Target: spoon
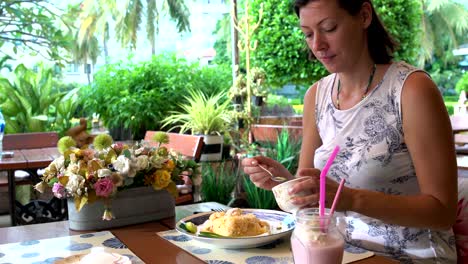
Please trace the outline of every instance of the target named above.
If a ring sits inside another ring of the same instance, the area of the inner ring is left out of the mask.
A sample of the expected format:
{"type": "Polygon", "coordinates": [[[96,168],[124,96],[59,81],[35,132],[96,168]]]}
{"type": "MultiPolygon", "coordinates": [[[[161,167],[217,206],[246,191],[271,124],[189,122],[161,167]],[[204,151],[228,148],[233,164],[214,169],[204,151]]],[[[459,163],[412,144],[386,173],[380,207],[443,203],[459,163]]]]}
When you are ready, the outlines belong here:
{"type": "Polygon", "coordinates": [[[259,164],[257,164],[258,166],[270,175],[270,179],[276,182],[283,182],[287,180],[287,178],[285,177],[279,176],[275,176],[267,169],[261,165],[259,164]]]}

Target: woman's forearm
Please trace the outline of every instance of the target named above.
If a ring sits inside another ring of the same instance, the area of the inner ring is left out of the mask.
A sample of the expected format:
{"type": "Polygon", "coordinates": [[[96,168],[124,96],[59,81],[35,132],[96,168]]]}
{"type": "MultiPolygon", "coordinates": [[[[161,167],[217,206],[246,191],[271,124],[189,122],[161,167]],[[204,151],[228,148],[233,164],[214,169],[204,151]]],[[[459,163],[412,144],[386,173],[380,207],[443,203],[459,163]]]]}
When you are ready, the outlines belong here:
{"type": "Polygon", "coordinates": [[[347,200],[346,204],[347,210],[352,211],[374,218],[379,219],[386,223],[403,226],[445,230],[449,228],[454,224],[456,215],[456,205],[452,206],[445,206],[437,199],[430,195],[423,194],[412,196],[389,195],[379,192],[357,189],[347,189],[346,193],[343,198],[347,200]]]}

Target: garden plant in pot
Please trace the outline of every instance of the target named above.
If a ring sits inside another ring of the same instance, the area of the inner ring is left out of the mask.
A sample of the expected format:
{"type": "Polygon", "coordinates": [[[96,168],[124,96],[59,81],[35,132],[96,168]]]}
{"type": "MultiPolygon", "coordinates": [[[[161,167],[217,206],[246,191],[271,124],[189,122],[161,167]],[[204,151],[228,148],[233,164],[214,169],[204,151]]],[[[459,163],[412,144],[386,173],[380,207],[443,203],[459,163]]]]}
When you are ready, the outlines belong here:
{"type": "Polygon", "coordinates": [[[251,85],[252,93],[254,97],[254,104],[257,106],[261,106],[263,103],[265,97],[267,96],[268,92],[268,88],[266,84],[266,74],[264,70],[261,68],[255,67],[251,69],[251,85]]]}
{"type": "Polygon", "coordinates": [[[247,94],[247,83],[246,76],[243,74],[239,74],[236,78],[233,84],[230,88],[228,94],[229,98],[233,99],[234,104],[241,105],[243,104],[245,97],[247,94]]]}
{"type": "Polygon", "coordinates": [[[62,156],[58,157],[46,168],[41,181],[34,188],[42,193],[47,187],[51,187],[55,197],[68,199],[69,221],[70,230],[88,230],[103,229],[161,219],[175,215],[175,203],[174,199],[178,194],[175,182],[179,180],[181,171],[191,171],[193,177],[198,175],[197,165],[194,161],[185,159],[180,155],[160,145],[169,141],[166,133],[158,132],[153,139],[160,144],[154,147],[147,145],[143,142],[131,146],[120,143],[113,143],[112,137],[106,134],[99,135],[94,139],[92,147],[86,146],[77,149],[75,140],[68,136],[61,138],[58,143],[58,148],[62,156]]]}
{"type": "Polygon", "coordinates": [[[166,117],[162,122],[164,127],[172,126],[169,130],[179,128],[181,134],[190,131],[192,134],[203,135],[204,141],[204,147],[200,161],[214,161],[221,160],[222,156],[223,139],[223,135],[230,123],[230,115],[231,105],[224,91],[207,97],[203,92],[190,89],[188,92],[190,96],[185,96],[186,103],[179,104],[181,111],[173,111],[170,116],[166,117]]]}

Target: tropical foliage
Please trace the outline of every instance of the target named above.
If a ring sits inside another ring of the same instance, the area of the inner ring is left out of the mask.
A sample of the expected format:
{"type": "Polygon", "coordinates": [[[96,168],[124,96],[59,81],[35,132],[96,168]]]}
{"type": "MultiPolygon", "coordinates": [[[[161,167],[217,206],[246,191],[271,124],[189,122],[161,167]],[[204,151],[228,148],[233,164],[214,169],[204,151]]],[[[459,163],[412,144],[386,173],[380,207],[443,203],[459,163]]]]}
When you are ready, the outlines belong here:
{"type": "Polygon", "coordinates": [[[456,89],[459,94],[462,91],[468,91],[468,72],[466,72],[461,79],[460,79],[456,85],[456,89]]]}
{"type": "Polygon", "coordinates": [[[64,60],[63,54],[65,50],[70,48],[72,42],[73,26],[73,17],[69,15],[63,10],[59,9],[49,1],[41,0],[25,0],[21,1],[11,0],[2,0],[0,3],[0,47],[6,47],[5,43],[9,43],[8,48],[11,48],[14,53],[23,52],[29,53],[35,55],[37,54],[49,59],[56,60],[64,60]]]}
{"type": "Polygon", "coordinates": [[[129,128],[133,131],[135,140],[143,138],[144,131],[151,130],[162,130],[161,121],[168,116],[171,111],[180,110],[181,95],[186,93],[189,88],[202,91],[208,96],[227,90],[230,84],[231,74],[228,68],[220,67],[201,67],[197,64],[169,55],[155,56],[151,61],[139,63],[123,62],[108,65],[102,68],[96,73],[93,85],[83,88],[80,93],[87,115],[90,116],[94,113],[98,114],[106,127],[110,128],[123,127],[129,128]]]}
{"type": "Polygon", "coordinates": [[[71,120],[77,107],[77,89],[73,89],[68,91],[62,91],[57,89],[54,82],[53,69],[39,65],[37,73],[21,64],[14,69],[14,76],[12,81],[6,78],[0,78],[0,88],[1,108],[6,120],[6,133],[38,132],[52,130],[60,132],[62,134],[71,127],[71,120]]]}
{"type": "Polygon", "coordinates": [[[159,20],[162,15],[168,14],[170,18],[176,22],[176,26],[179,32],[190,30],[189,17],[189,11],[183,0],[168,0],[164,1],[146,0],[145,6],[140,0],[134,1],[123,1],[119,2],[115,1],[97,0],[86,0],[82,3],[80,17],[81,23],[78,38],[80,45],[95,36],[101,36],[104,41],[108,39],[110,23],[115,24],[115,35],[123,47],[129,47],[135,49],[138,37],[138,32],[143,23],[147,23],[145,25],[147,36],[152,48],[152,54],[155,55],[155,45],[156,37],[159,31],[159,20]],[[146,16],[146,21],[141,20],[146,16]]]}
{"type": "Polygon", "coordinates": [[[202,163],[202,182],[200,191],[202,200],[207,202],[212,201],[227,205],[230,201],[232,197],[232,193],[236,185],[238,177],[235,168],[228,165],[229,163],[222,162],[214,166],[213,168],[213,164],[207,163],[202,163]]]}
{"type": "Polygon", "coordinates": [[[468,9],[460,3],[453,0],[420,0],[423,7],[423,32],[422,51],[419,60],[419,65],[423,65],[428,62],[432,62],[434,57],[440,58],[444,63],[455,60],[454,59],[452,52],[447,52],[456,48],[460,43],[463,44],[463,41],[468,41],[468,9]]]}
{"type": "Polygon", "coordinates": [[[246,193],[248,203],[250,208],[269,209],[275,209],[278,207],[273,193],[269,190],[262,189],[257,187],[247,176],[243,176],[243,186],[246,193]]]}
{"type": "Polygon", "coordinates": [[[170,115],[163,120],[164,127],[171,127],[170,129],[179,128],[181,133],[190,132],[193,134],[201,134],[205,135],[220,134],[225,132],[230,121],[230,101],[228,100],[225,91],[211,96],[207,96],[201,91],[191,89],[187,90],[189,95],[184,97],[187,103],[180,103],[179,105],[181,109],[180,111],[172,111],[170,115]]]}
{"type": "MultiPolygon", "coordinates": [[[[286,129],[283,129],[279,134],[276,142],[270,143],[264,146],[264,155],[278,161],[286,167],[293,175],[296,173],[298,166],[299,154],[301,146],[301,141],[292,137],[286,129]]],[[[243,185],[247,196],[248,203],[252,208],[275,209],[277,206],[274,196],[272,192],[257,187],[252,183],[248,177],[244,177],[243,185]]],[[[260,154],[258,146],[250,149],[250,153],[256,155],[260,154]]]]}
{"type": "MultiPolygon", "coordinates": [[[[308,60],[308,54],[303,35],[298,25],[298,20],[291,7],[290,1],[270,0],[252,0],[250,4],[250,14],[253,22],[258,20],[260,5],[263,4],[263,20],[252,41],[258,40],[258,47],[251,55],[253,65],[264,68],[273,86],[282,86],[289,83],[308,86],[326,74],[326,70],[316,61],[312,62],[308,60]]],[[[396,58],[415,63],[419,54],[421,30],[420,22],[422,15],[420,0],[398,0],[392,1],[374,0],[376,10],[392,35],[400,45],[396,53],[396,58]]],[[[217,36],[224,36],[216,45],[225,47],[230,42],[223,39],[229,36],[226,32],[226,28],[219,24],[217,36]]],[[[225,57],[228,53],[223,49],[220,55],[225,57]]],[[[217,61],[225,61],[219,57],[217,61]]],[[[242,10],[238,13],[242,16],[242,10]]]]}

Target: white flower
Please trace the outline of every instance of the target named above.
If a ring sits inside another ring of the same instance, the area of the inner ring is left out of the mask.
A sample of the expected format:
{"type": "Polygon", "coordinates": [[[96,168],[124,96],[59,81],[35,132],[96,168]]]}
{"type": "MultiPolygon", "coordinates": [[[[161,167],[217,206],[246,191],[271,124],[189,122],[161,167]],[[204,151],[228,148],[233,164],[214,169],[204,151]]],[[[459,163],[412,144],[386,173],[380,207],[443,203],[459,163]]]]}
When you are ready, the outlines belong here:
{"type": "Polygon", "coordinates": [[[166,160],[165,158],[155,155],[156,156],[152,156],[150,162],[152,166],[152,167],[157,168],[162,168],[163,165],[166,160]]]}
{"type": "Polygon", "coordinates": [[[142,147],[135,150],[135,155],[137,155],[137,156],[142,154],[145,149],[146,148],[142,147]]]}
{"type": "Polygon", "coordinates": [[[141,155],[136,158],[136,162],[135,167],[137,171],[143,170],[147,168],[149,164],[149,160],[147,155],[141,155]]]}
{"type": "Polygon", "coordinates": [[[119,172],[124,176],[133,177],[136,175],[136,171],[134,167],[131,165],[132,161],[124,156],[122,155],[121,155],[112,163],[115,170],[116,170],[119,172]]]}
{"type": "Polygon", "coordinates": [[[80,175],[72,173],[70,173],[66,176],[69,176],[69,178],[68,182],[66,186],[67,191],[73,195],[73,197],[76,193],[79,196],[83,195],[82,194],[81,188],[83,188],[85,181],[85,179],[80,175]]]}
{"type": "Polygon", "coordinates": [[[70,173],[75,174],[79,173],[80,168],[79,165],[79,164],[71,162],[68,167],[66,171],[70,173]]]}
{"type": "Polygon", "coordinates": [[[64,164],[65,160],[63,156],[61,156],[57,158],[51,163],[54,163],[57,170],[57,171],[62,172],[65,170],[64,164]]]}
{"type": "Polygon", "coordinates": [[[108,169],[99,169],[97,172],[98,177],[101,178],[108,177],[112,175],[112,171],[108,169]]]}
{"type": "Polygon", "coordinates": [[[75,153],[71,153],[70,156],[70,161],[72,162],[76,162],[77,161],[77,157],[76,157],[75,153]]]}

